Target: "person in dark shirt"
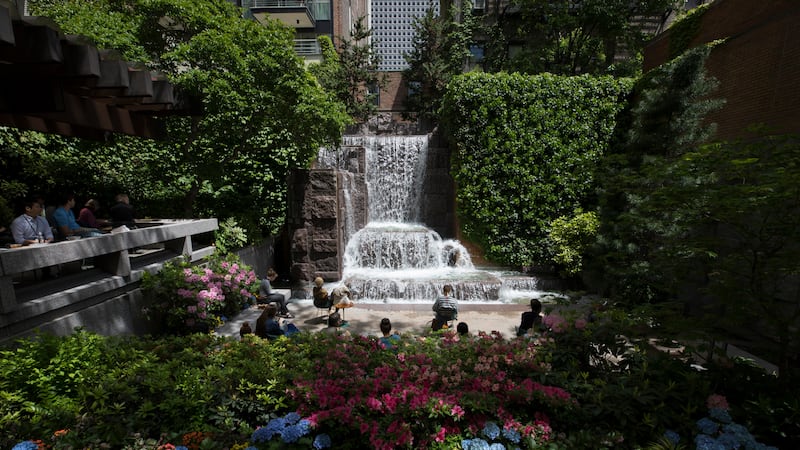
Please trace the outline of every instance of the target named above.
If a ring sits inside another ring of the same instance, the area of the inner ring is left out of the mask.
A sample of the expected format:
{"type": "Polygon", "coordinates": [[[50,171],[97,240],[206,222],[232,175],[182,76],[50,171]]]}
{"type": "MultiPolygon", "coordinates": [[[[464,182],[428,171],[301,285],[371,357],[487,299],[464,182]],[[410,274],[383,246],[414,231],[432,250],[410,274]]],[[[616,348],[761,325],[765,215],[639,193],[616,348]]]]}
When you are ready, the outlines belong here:
{"type": "Polygon", "coordinates": [[[256,302],[265,304],[272,303],[277,303],[279,310],[279,315],[285,318],[291,318],[295,317],[288,311],[286,304],[286,299],[283,294],[273,291],[270,284],[279,276],[274,269],[269,268],[266,273],[266,278],[262,279],[260,283],[259,290],[256,302]]]}
{"type": "Polygon", "coordinates": [[[531,299],[530,303],[531,311],[524,312],[521,317],[521,322],[517,330],[517,336],[525,336],[530,330],[537,331],[541,331],[542,325],[542,318],[540,314],[541,312],[542,306],[539,300],[535,299],[531,299]]]}
{"type": "Polygon", "coordinates": [[[255,335],[264,338],[271,340],[277,339],[279,337],[284,335],[284,332],[275,318],[278,310],[274,304],[268,304],[263,312],[256,321],[255,335]]]}
{"type": "Polygon", "coordinates": [[[127,194],[118,194],[115,198],[116,204],[109,209],[109,213],[111,220],[112,227],[118,227],[124,225],[130,228],[135,227],[135,211],[129,202],[129,198],[127,194]]]}

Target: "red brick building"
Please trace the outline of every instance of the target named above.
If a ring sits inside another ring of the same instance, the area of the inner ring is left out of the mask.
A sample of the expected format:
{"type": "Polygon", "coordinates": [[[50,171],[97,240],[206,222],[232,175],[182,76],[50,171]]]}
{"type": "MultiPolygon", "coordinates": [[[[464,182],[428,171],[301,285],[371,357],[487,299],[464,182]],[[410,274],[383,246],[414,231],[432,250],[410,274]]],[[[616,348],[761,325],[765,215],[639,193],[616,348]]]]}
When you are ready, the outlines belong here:
{"type": "MultiPolygon", "coordinates": [[[[747,138],[753,135],[745,129],[754,124],[766,124],[774,134],[800,133],[800,35],[797,28],[800,23],[800,2],[793,0],[771,0],[758,2],[750,0],[715,0],[702,15],[697,31],[689,42],[689,48],[721,39],[726,41],[714,48],[707,62],[708,73],[721,82],[716,95],[726,99],[726,105],[708,118],[719,125],[717,137],[721,139],[747,138]]],[[[658,36],[644,49],[644,71],[649,70],[667,61],[670,53],[671,28],[658,36]]]]}

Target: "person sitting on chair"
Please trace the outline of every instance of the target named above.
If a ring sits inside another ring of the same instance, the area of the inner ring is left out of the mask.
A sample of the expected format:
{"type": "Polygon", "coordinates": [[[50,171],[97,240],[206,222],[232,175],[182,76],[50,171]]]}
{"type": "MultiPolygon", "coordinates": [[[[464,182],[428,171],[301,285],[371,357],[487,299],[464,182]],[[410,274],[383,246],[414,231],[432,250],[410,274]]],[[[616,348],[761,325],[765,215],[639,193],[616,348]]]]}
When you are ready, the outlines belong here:
{"type": "Polygon", "coordinates": [[[109,210],[112,225],[114,228],[119,227],[124,225],[131,229],[136,228],[135,216],[136,216],[134,207],[130,205],[130,201],[127,194],[122,193],[115,196],[115,204],[109,210]]]}
{"type": "Polygon", "coordinates": [[[517,336],[524,336],[530,331],[541,331],[543,326],[541,314],[542,305],[538,299],[530,299],[530,305],[531,311],[524,312],[521,316],[521,322],[517,330],[517,336]]]}
{"type": "Polygon", "coordinates": [[[330,295],[331,302],[334,306],[339,305],[348,305],[353,304],[351,297],[351,293],[349,289],[346,285],[342,284],[334,289],[333,290],[330,295]]]}
{"type": "Polygon", "coordinates": [[[24,212],[12,222],[10,227],[14,243],[25,246],[38,243],[40,236],[44,243],[52,242],[54,238],[52,231],[45,218],[41,216],[42,207],[40,203],[33,198],[28,198],[24,204],[24,212]]]}
{"type": "Polygon", "coordinates": [[[445,323],[451,320],[455,320],[457,318],[458,306],[456,299],[452,296],[453,289],[451,285],[448,284],[443,287],[443,295],[439,296],[433,305],[432,310],[436,313],[432,323],[432,331],[439,331],[445,323]]]}
{"type": "Polygon", "coordinates": [[[102,234],[98,229],[94,228],[81,227],[77,222],[74,215],[73,209],[75,205],[75,200],[74,195],[70,193],[62,194],[59,202],[59,206],[53,213],[53,218],[61,238],[66,238],[72,236],[88,237],[101,236],[102,234]]]}
{"type": "Polygon", "coordinates": [[[313,292],[313,303],[315,307],[322,309],[326,309],[330,310],[333,305],[333,302],[325,288],[323,288],[324,280],[320,277],[316,277],[314,281],[315,285],[313,292]]]}
{"type": "Polygon", "coordinates": [[[261,304],[277,303],[279,310],[278,315],[285,318],[292,318],[294,317],[288,310],[285,297],[282,293],[274,292],[271,288],[271,283],[276,279],[278,275],[274,269],[269,268],[266,273],[266,278],[262,279],[259,286],[259,290],[257,298],[257,302],[261,304]]]}

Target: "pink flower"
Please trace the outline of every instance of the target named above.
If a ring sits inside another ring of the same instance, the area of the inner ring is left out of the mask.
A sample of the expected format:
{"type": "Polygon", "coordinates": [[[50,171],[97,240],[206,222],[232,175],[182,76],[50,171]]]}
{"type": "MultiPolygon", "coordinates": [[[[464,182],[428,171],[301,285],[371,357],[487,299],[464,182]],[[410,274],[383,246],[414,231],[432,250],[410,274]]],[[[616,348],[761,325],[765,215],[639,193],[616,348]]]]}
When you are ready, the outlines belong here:
{"type": "Polygon", "coordinates": [[[446,433],[446,429],[443,425],[437,433],[434,439],[437,442],[443,442],[445,439],[446,433]]]}
{"type": "Polygon", "coordinates": [[[368,397],[366,401],[367,406],[372,410],[380,412],[382,406],[381,401],[373,397],[368,397]]]}
{"type": "Polygon", "coordinates": [[[729,405],[725,396],[719,395],[714,394],[709,396],[707,400],[707,407],[710,409],[716,408],[725,410],[729,410],[729,405]]]}
{"type": "Polygon", "coordinates": [[[581,318],[582,319],[577,319],[575,322],[575,328],[579,330],[582,330],[586,328],[587,322],[586,320],[581,318]]]}

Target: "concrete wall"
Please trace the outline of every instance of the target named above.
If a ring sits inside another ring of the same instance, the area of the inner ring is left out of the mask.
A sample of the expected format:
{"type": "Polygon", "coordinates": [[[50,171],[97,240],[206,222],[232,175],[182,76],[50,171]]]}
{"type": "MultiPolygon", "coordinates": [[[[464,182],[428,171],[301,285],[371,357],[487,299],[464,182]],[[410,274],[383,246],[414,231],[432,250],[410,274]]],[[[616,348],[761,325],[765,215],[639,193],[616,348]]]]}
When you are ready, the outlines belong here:
{"type": "MultiPolygon", "coordinates": [[[[716,96],[726,99],[727,103],[722,109],[709,116],[709,121],[718,123],[717,137],[722,139],[751,138],[745,128],[758,123],[766,124],[774,134],[800,133],[800,63],[800,39],[795,28],[800,21],[800,2],[793,0],[775,0],[764,2],[756,2],[749,0],[717,0],[704,13],[698,33],[690,43],[690,47],[720,39],[728,39],[713,50],[706,64],[709,74],[721,81],[716,96]]],[[[670,29],[651,42],[644,50],[644,69],[648,70],[666,62],[669,55],[670,29]]]]}

